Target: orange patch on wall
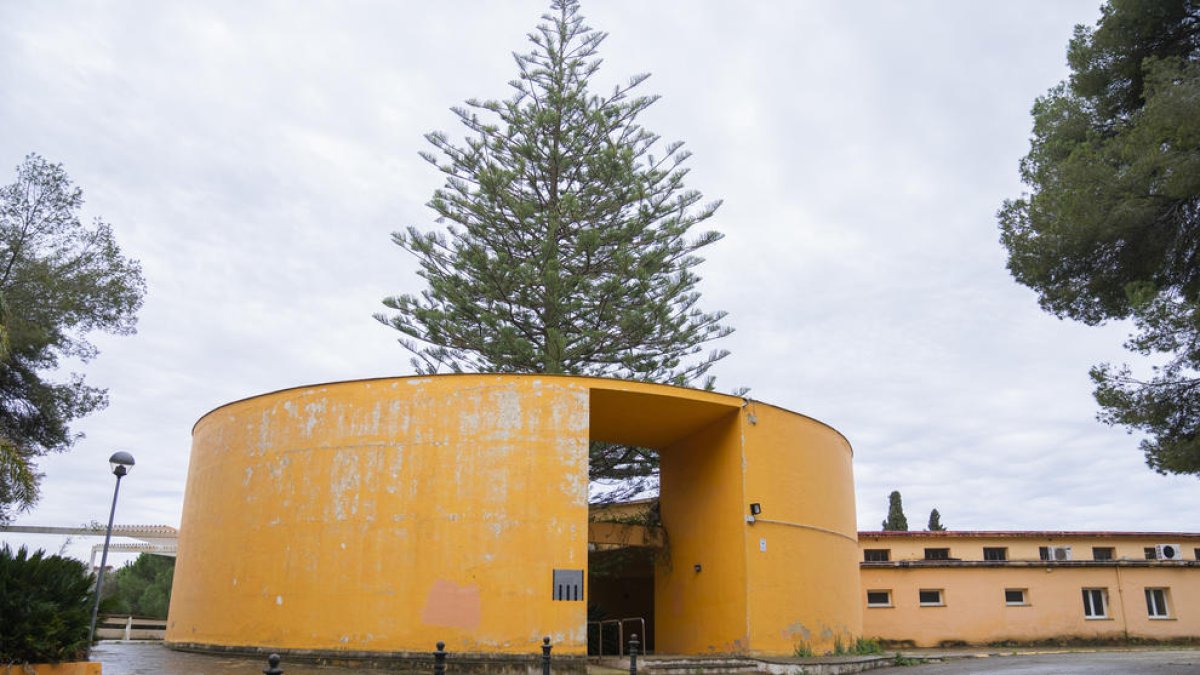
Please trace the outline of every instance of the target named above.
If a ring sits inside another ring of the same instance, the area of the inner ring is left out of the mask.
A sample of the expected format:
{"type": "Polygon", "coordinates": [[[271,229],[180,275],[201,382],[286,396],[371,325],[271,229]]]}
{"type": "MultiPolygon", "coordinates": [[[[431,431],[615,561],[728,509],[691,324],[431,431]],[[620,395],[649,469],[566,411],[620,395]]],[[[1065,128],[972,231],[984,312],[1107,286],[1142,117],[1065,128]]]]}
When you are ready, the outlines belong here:
{"type": "Polygon", "coordinates": [[[474,585],[460,586],[451,581],[442,579],[434,582],[428,594],[422,613],[422,622],[429,625],[443,626],[469,629],[478,627],[481,620],[481,605],[479,587],[474,585]]]}

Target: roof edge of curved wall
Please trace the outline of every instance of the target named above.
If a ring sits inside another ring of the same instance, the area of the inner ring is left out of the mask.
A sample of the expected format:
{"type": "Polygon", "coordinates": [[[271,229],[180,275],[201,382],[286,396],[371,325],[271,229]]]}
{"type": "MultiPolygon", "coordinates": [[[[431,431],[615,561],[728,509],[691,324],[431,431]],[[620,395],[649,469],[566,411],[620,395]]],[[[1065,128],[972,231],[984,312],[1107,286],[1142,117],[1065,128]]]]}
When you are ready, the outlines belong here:
{"type": "Polygon", "coordinates": [[[196,427],[206,418],[223,409],[249,401],[268,397],[283,393],[327,386],[396,380],[466,377],[535,378],[558,378],[632,385],[634,388],[665,389],[684,391],[694,394],[699,394],[715,402],[720,401],[739,406],[749,402],[766,406],[808,419],[829,429],[839,436],[846,444],[853,457],[853,446],[845,435],[831,425],[811,416],[777,405],[750,398],[678,385],[584,375],[536,373],[444,373],[428,375],[401,375],[357,378],[305,384],[282,388],[233,400],[212,408],[197,419],[191,430],[194,436],[196,427]]]}

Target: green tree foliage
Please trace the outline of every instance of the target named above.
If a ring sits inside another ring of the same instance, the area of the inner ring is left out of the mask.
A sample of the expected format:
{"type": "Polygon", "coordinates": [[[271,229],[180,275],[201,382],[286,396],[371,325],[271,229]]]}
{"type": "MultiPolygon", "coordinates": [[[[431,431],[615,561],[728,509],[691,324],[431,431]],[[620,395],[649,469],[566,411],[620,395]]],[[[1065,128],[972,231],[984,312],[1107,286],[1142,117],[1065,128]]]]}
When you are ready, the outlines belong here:
{"type": "Polygon", "coordinates": [[[8,349],[0,361],[0,522],[33,504],[37,494],[36,458],[50,452],[67,450],[80,436],[69,429],[69,423],[106,405],[106,391],[86,384],[82,376],[74,373],[66,382],[51,381],[45,376],[57,369],[63,357],[87,361],[97,355],[97,348],[85,338],[92,331],[126,334],[134,333],[135,314],[142,301],[144,286],[139,263],[122,256],[108,225],[98,219],[89,225],[81,223],[78,213],[83,203],[82,191],[74,186],[62,167],[31,153],[17,169],[17,181],[0,188],[0,292],[5,312],[3,324],[8,349]]]}
{"type": "Polygon", "coordinates": [[[1125,345],[1137,354],[1158,356],[1150,377],[1136,378],[1129,367],[1101,364],[1092,369],[1101,421],[1145,432],[1142,447],[1149,465],[1161,473],[1200,473],[1200,122],[1200,4],[1195,0],[1110,0],[1095,28],[1078,26],[1067,50],[1072,77],[1035,102],[1032,148],[1021,164],[1021,177],[1032,192],[1005,203],[999,214],[1003,243],[1009,254],[1008,267],[1017,281],[1037,291],[1042,308],[1056,315],[1095,325],[1111,319],[1132,319],[1136,332],[1125,345]]]}
{"type": "MultiPolygon", "coordinates": [[[[428,288],[419,295],[400,295],[383,300],[394,313],[375,316],[400,332],[417,371],[558,373],[613,377],[673,384],[711,383],[706,371],[728,352],[705,347],[732,331],[721,323],[726,313],[701,310],[697,288],[698,251],[722,238],[713,230],[692,234],[693,228],[713,216],[720,202],[702,204],[702,194],[685,187],[687,153],[678,142],[660,146],[660,137],[638,125],[638,116],[659,98],[633,93],[648,75],[636,75],[604,96],[592,92],[591,81],[600,67],[599,48],[606,35],[587,27],[574,0],[557,0],[530,38],[533,52],[514,55],[518,70],[511,99],[473,101],[453,110],[469,134],[461,146],[439,131],[425,136],[436,150],[421,155],[447,177],[429,203],[448,232],[409,229],[393,234],[393,241],[416,257],[428,288]]],[[[656,456],[643,449],[597,444],[592,451],[592,476],[625,479],[645,477],[656,468],[656,456]]]]}
{"type": "Polygon", "coordinates": [[[637,117],[658,98],[630,94],[648,76],[640,74],[604,97],[590,93],[589,82],[601,65],[597,51],[606,34],[585,27],[576,2],[561,0],[530,37],[534,52],[515,56],[519,71],[513,97],[505,101],[471,101],[454,112],[472,135],[460,147],[439,131],[426,136],[437,152],[422,155],[448,177],[428,204],[448,226],[449,236],[412,227],[393,235],[394,242],[417,257],[429,288],[419,296],[403,295],[384,300],[396,313],[377,317],[407,336],[400,341],[413,353],[417,371],[536,372],[608,376],[684,384],[704,374],[724,350],[693,361],[705,343],[730,333],[720,323],[724,312],[707,313],[698,308],[696,251],[720,239],[718,232],[704,232],[689,240],[689,229],[713,215],[719,203],[700,206],[701,193],[684,188],[686,152],[675,142],[654,153],[659,137],[637,125],[637,117]]]}
{"type": "Polygon", "coordinates": [[[901,495],[899,491],[892,491],[889,496],[889,505],[888,516],[882,523],[882,530],[887,531],[908,531],[908,523],[903,511],[901,495]]]}
{"type": "Polygon", "coordinates": [[[54,663],[86,659],[89,650],[88,637],[91,613],[92,579],[83,563],[74,559],[47,555],[41,550],[31,554],[23,546],[15,552],[6,544],[0,544],[0,664],[54,663]]]}
{"type": "Polygon", "coordinates": [[[927,527],[927,531],[944,531],[947,529],[941,524],[940,513],[935,507],[930,514],[927,527]]]}
{"type": "Polygon", "coordinates": [[[116,571],[105,583],[105,609],[107,613],[131,615],[140,617],[166,619],[168,612],[176,559],[171,557],[146,554],[141,554],[136,560],[116,571]]]}

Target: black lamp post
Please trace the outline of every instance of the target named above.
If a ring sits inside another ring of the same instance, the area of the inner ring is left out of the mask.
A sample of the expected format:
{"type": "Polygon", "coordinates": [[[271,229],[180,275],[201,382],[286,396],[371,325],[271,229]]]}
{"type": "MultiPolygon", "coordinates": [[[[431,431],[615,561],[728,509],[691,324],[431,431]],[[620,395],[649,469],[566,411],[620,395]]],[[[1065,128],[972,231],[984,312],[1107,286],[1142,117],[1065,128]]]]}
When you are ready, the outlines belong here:
{"type": "Polygon", "coordinates": [[[89,632],[89,643],[94,642],[94,638],[109,546],[121,480],[132,468],[136,462],[130,453],[123,451],[118,451],[111,456],[109,461],[113,473],[116,477],[116,484],[102,554],[101,564],[98,572],[94,603],[89,632]]]}

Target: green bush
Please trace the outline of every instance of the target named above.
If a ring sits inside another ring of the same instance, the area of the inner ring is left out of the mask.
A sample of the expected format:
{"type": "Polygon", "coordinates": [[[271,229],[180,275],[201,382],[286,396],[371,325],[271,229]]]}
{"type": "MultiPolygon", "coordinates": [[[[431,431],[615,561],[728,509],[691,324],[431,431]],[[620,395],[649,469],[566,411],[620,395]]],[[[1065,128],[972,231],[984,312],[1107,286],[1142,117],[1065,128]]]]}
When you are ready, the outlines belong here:
{"type": "Polygon", "coordinates": [[[0,549],[0,664],[53,663],[86,659],[90,646],[88,640],[92,594],[92,578],[83,562],[55,555],[47,556],[41,549],[30,555],[24,546],[15,552],[4,543],[0,549]]]}
{"type": "Polygon", "coordinates": [[[102,608],[108,613],[160,619],[167,619],[175,562],[174,558],[143,553],[133,562],[119,569],[105,580],[102,608]]]}

